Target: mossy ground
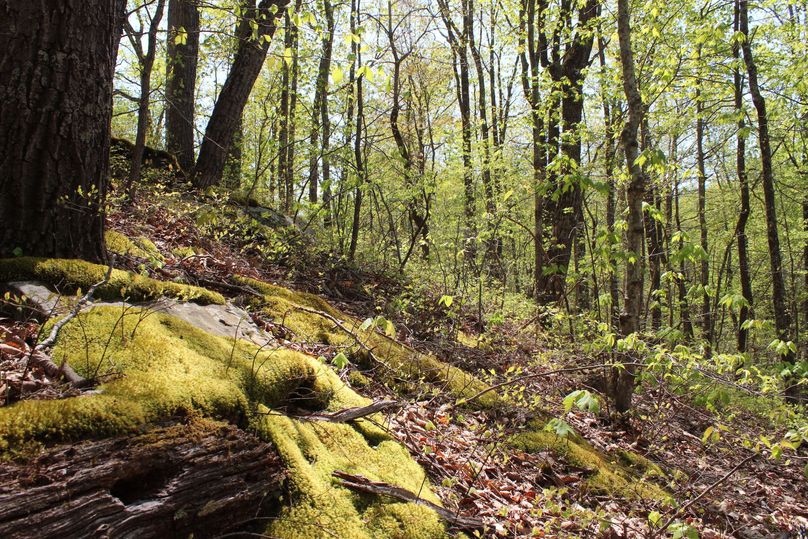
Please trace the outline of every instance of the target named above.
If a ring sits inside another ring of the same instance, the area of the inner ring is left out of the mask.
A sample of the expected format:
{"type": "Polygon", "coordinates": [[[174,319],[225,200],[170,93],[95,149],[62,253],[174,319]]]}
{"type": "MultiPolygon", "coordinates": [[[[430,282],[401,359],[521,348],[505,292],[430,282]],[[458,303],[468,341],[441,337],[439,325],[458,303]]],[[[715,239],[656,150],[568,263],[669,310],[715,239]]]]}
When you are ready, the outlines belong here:
{"type": "MultiPolygon", "coordinates": [[[[39,280],[59,288],[60,292],[73,292],[79,289],[86,291],[90,286],[103,280],[108,268],[104,266],[80,260],[64,259],[46,259],[26,257],[0,259],[0,282],[19,280],[39,280]]],[[[102,299],[120,299],[124,298],[134,301],[152,300],[165,296],[202,304],[225,304],[225,299],[221,294],[199,287],[172,282],[162,281],[120,270],[113,270],[108,282],[96,290],[95,297],[102,299]]]]}
{"type": "Polygon", "coordinates": [[[540,422],[533,421],[528,430],[514,436],[509,440],[511,445],[524,451],[533,453],[543,451],[547,451],[564,459],[572,465],[588,470],[590,474],[586,480],[587,486],[595,492],[625,498],[643,500],[656,500],[662,503],[671,503],[671,496],[650,480],[665,478],[664,472],[657,466],[638,454],[622,450],[613,457],[600,452],[579,436],[573,434],[563,438],[555,433],[545,430],[540,422]]]}
{"type": "Polygon", "coordinates": [[[338,469],[403,486],[437,503],[423,471],[406,450],[367,420],[352,425],[294,420],[286,415],[287,407],[334,410],[367,404],[368,400],[350,390],[330,368],[311,357],[286,349],[263,350],[246,342],[210,335],[177,318],[139,308],[98,307],[79,315],[63,328],[52,357],[58,362],[66,361],[84,376],[111,375],[110,380],[99,387],[101,393],[58,400],[24,401],[0,409],[0,454],[8,458],[28,454],[44,444],[106,436],[137,431],[169,417],[190,416],[223,419],[251,429],[277,446],[289,470],[290,500],[278,518],[269,525],[268,533],[273,537],[298,538],[323,536],[426,539],[445,536],[444,525],[431,510],[412,504],[395,503],[351,492],[332,483],[331,472],[338,469]]]}

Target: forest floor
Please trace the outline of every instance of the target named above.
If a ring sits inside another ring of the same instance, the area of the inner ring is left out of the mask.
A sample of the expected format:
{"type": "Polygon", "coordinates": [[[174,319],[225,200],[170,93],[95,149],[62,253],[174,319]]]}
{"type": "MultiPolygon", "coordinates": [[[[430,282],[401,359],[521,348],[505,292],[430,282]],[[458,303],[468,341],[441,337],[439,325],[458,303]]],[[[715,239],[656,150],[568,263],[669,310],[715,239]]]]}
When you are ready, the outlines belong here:
{"type": "MultiPolygon", "coordinates": [[[[804,449],[775,461],[744,447],[736,433],[747,437],[770,436],[784,429],[739,401],[731,413],[697,404],[697,399],[661,381],[644,383],[635,399],[636,410],[627,420],[613,421],[606,408],[598,413],[564,409],[563,398],[574,390],[587,389],[599,395],[593,372],[550,372],[604,362],[575,342],[585,337],[557,334],[541,327],[533,320],[508,320],[479,334],[474,314],[460,310],[450,332],[432,336],[417,322],[442,316],[428,307],[414,317],[389,312],[388,303],[406,289],[406,281],[383,273],[362,270],[321,253],[305,235],[264,237],[270,229],[234,221],[204,222],[198,209],[217,204],[176,195],[168,205],[161,196],[141,196],[134,207],[113,207],[108,214],[108,227],[128,238],[145,238],[159,251],[162,262],[154,264],[148,249],[116,257],[118,266],[165,280],[179,280],[216,290],[233,299],[240,293],[228,280],[234,273],[315,293],[360,320],[384,312],[394,323],[398,340],[476,374],[491,385],[506,382],[497,392],[506,393],[514,404],[511,409],[481,410],[459,407],[453,397],[437,388],[407,396],[403,407],[378,424],[398,439],[424,468],[446,508],[485,519],[487,528],[483,535],[494,537],[695,537],[801,537],[808,529],[808,451],[804,449]],[[660,471],[643,477],[671,495],[669,500],[643,496],[641,492],[593,489],[590,480],[597,467],[552,451],[521,450],[508,442],[533,420],[561,416],[589,444],[603,454],[639,454],[645,467],[660,471]],[[707,444],[703,438],[709,427],[723,435],[707,444]],[[245,240],[244,229],[261,232],[245,240]],[[272,252],[264,250],[268,242],[275,246],[272,252]]],[[[35,398],[60,398],[66,395],[37,371],[21,372],[11,363],[0,365],[6,383],[28,383],[35,398]]],[[[334,355],[334,348],[322,343],[293,341],[282,324],[254,315],[256,321],[287,346],[315,356],[334,355]]],[[[364,372],[358,392],[373,399],[402,399],[401,395],[376,379],[372,372],[364,372]]],[[[37,326],[5,323],[6,333],[24,340],[37,331],[37,326]]],[[[357,379],[350,364],[339,370],[343,380],[357,379]]]]}

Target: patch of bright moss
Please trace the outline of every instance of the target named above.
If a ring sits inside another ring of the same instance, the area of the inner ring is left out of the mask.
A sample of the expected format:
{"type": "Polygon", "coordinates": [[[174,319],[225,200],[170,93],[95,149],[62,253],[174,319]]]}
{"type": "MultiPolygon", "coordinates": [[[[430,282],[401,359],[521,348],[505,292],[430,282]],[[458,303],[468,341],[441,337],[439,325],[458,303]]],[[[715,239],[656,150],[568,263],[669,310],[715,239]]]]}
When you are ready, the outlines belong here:
{"type": "MultiPolygon", "coordinates": [[[[327,318],[298,308],[303,307],[323,312],[341,321],[345,327],[360,338],[366,347],[370,348],[375,356],[383,361],[396,376],[412,382],[427,382],[439,387],[458,399],[468,398],[489,387],[471,374],[448,364],[431,355],[421,354],[409,347],[370,329],[362,330],[360,322],[342,313],[318,296],[303,292],[297,292],[278,286],[248,278],[236,277],[242,283],[255,289],[264,295],[259,307],[267,314],[291,329],[303,340],[319,342],[332,345],[351,345],[354,338],[327,318]]],[[[501,398],[493,391],[474,401],[474,406],[480,408],[491,408],[503,404],[501,398]]],[[[386,373],[381,369],[380,373],[383,377],[386,373]]]]}
{"type": "MultiPolygon", "coordinates": [[[[589,470],[593,474],[586,479],[589,487],[595,491],[614,496],[635,499],[653,499],[667,504],[672,500],[671,496],[660,487],[645,479],[656,474],[650,473],[651,467],[646,471],[630,468],[618,462],[621,458],[611,460],[579,436],[573,435],[563,438],[552,432],[544,430],[540,424],[532,422],[531,429],[516,435],[509,440],[510,445],[527,452],[549,451],[573,465],[589,470]]],[[[644,458],[632,453],[635,457],[644,458]]]]}
{"type": "MultiPolygon", "coordinates": [[[[63,291],[80,289],[86,290],[95,283],[102,281],[107,271],[107,267],[80,260],[66,259],[48,259],[25,257],[0,259],[0,281],[25,280],[38,280],[60,287],[63,291]]],[[[225,299],[221,294],[199,287],[172,282],[162,281],[120,270],[112,270],[109,282],[97,289],[95,294],[96,298],[112,300],[126,298],[132,301],[141,301],[154,299],[165,296],[203,304],[225,304],[225,299]]]]}
{"type": "Polygon", "coordinates": [[[422,506],[382,501],[377,497],[358,494],[337,486],[330,475],[335,469],[360,474],[373,480],[390,482],[414,492],[419,492],[425,499],[440,503],[430,489],[423,471],[402,446],[386,438],[373,447],[357,429],[348,425],[323,422],[302,422],[284,416],[267,414],[258,421],[257,428],[259,434],[274,442],[290,471],[291,503],[267,529],[268,535],[284,539],[302,539],[317,537],[428,539],[446,536],[445,527],[434,512],[422,506]]]}

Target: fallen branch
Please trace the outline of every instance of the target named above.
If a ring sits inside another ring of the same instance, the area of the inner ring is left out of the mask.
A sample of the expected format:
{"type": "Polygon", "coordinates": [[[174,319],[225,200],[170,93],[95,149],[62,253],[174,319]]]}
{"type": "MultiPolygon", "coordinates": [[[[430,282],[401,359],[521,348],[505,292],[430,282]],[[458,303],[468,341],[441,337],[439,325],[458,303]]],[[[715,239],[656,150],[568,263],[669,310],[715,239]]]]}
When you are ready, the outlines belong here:
{"type": "Polygon", "coordinates": [[[455,528],[469,531],[483,528],[484,522],[480,518],[463,516],[422,498],[403,488],[381,482],[372,481],[362,476],[350,474],[336,469],[332,475],[340,480],[339,485],[352,490],[377,495],[386,496],[403,501],[425,506],[433,510],[442,518],[455,528]]]}
{"type": "Polygon", "coordinates": [[[659,529],[655,530],[655,537],[664,532],[674,521],[678,515],[682,514],[690,507],[711,491],[723,483],[736,472],[747,463],[757,457],[759,453],[753,453],[740,462],[719,479],[707,487],[698,495],[680,507],[659,529]]]}
{"type": "Polygon", "coordinates": [[[307,420],[311,420],[324,421],[336,423],[344,423],[356,420],[379,412],[399,409],[403,406],[402,402],[385,400],[387,401],[378,401],[366,406],[348,408],[336,412],[330,413],[312,414],[300,417],[300,419],[307,420]]]}

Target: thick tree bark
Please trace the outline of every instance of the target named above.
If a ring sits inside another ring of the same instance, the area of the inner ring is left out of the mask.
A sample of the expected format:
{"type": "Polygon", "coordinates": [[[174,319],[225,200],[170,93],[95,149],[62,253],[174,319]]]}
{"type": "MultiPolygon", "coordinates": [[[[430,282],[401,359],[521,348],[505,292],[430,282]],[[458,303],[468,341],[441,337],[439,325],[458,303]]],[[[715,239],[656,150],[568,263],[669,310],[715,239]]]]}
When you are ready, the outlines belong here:
{"type": "Polygon", "coordinates": [[[0,161],[0,257],[20,253],[28,255],[103,260],[105,256],[103,207],[107,189],[113,73],[117,41],[120,2],[112,0],[44,0],[40,2],[0,1],[0,161]]]}
{"type": "MultiPolygon", "coordinates": [[[[257,7],[245,9],[242,26],[249,29],[250,38],[241,41],[232,66],[212,112],[199,153],[193,177],[193,184],[199,188],[207,188],[221,182],[227,157],[247,101],[260,72],[272,37],[276,29],[276,14],[271,12],[271,5],[280,8],[284,5],[283,0],[261,0],[257,7]]],[[[277,13],[284,13],[283,9],[278,9],[277,13]]]]}
{"type": "MultiPolygon", "coordinates": [[[[772,289],[773,310],[778,338],[783,341],[790,341],[791,321],[791,314],[788,308],[782,266],[782,260],[779,237],[775,198],[773,166],[766,103],[759,86],[757,70],[752,51],[748,19],[748,0],[739,0],[739,11],[740,31],[743,35],[742,48],[744,60],[747,69],[750,91],[758,119],[758,139],[761,156],[761,174],[765,208],[772,289]]],[[[789,352],[783,359],[788,362],[793,362],[795,358],[793,353],[789,352]]]]}
{"type": "MultiPolygon", "coordinates": [[[[362,67],[361,51],[358,43],[352,40],[351,49],[354,62],[351,68],[350,79],[352,96],[349,100],[349,122],[353,115],[354,103],[356,107],[356,114],[353,132],[353,153],[356,178],[355,194],[348,255],[349,260],[354,261],[358,243],[361,212],[364,192],[365,170],[363,160],[362,145],[364,114],[363,81],[363,75],[356,76],[356,66],[362,67]],[[353,95],[355,87],[355,102],[353,95]]],[[[352,34],[356,34],[359,21],[360,0],[351,0],[350,30],[352,34]]]]}
{"type": "Polygon", "coordinates": [[[227,532],[256,531],[265,527],[265,520],[282,491],[282,465],[274,447],[234,427],[205,420],[199,423],[159,428],[145,434],[54,447],[27,464],[5,464],[0,471],[0,535],[7,538],[122,537],[215,537],[227,532]]]}
{"type": "Polygon", "coordinates": [[[195,129],[195,93],[199,45],[200,18],[197,0],[169,0],[168,11],[168,24],[166,76],[166,149],[175,155],[182,169],[189,173],[194,167],[195,129]]]}
{"type": "MultiPolygon", "coordinates": [[[[644,261],[642,256],[643,246],[643,219],[642,204],[646,183],[645,171],[637,161],[639,154],[639,146],[637,134],[642,121],[644,107],[636,78],[631,39],[629,0],[618,0],[618,33],[624,92],[628,105],[628,114],[621,137],[627,165],[630,173],[630,182],[627,189],[628,215],[627,220],[627,250],[632,258],[626,262],[625,278],[624,309],[621,315],[620,329],[623,336],[628,336],[639,331],[643,302],[644,261]]],[[[615,369],[613,393],[616,408],[620,413],[630,410],[635,381],[635,366],[628,365],[615,369]]]]}

